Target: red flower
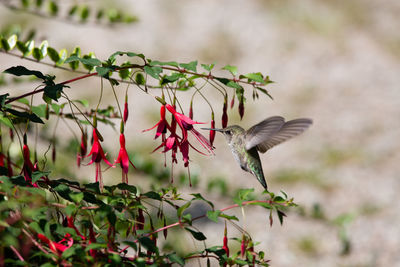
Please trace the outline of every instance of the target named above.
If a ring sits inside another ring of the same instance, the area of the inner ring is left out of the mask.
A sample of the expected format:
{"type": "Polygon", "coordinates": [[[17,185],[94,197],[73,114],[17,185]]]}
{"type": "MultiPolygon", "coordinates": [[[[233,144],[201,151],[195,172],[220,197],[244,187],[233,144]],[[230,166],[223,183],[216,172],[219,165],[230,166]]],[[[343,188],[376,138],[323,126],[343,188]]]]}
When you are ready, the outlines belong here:
{"type": "Polygon", "coordinates": [[[30,153],[29,148],[25,143],[23,146],[23,159],[24,161],[22,171],[24,174],[25,181],[29,182],[32,186],[37,187],[36,183],[32,184],[32,172],[36,170],[36,169],[30,159],[30,153]]]}
{"type": "Polygon", "coordinates": [[[103,187],[103,183],[102,179],[100,163],[101,161],[102,160],[111,167],[115,167],[107,160],[99,140],[96,132],[96,128],[93,128],[93,143],[92,148],[90,152],[87,156],[87,157],[92,156],[91,161],[87,164],[90,165],[95,162],[96,168],[96,182],[99,182],[100,189],[104,188],[103,187]]]}
{"type": "Polygon", "coordinates": [[[77,157],[77,164],[79,168],[81,163],[81,158],[85,156],[87,152],[87,134],[86,130],[82,132],[81,141],[81,142],[79,150],[77,157]]]}
{"type": "Polygon", "coordinates": [[[240,102],[238,107],[240,118],[242,119],[244,115],[244,99],[245,98],[241,97],[240,102]]]}
{"type": "MultiPolygon", "coordinates": [[[[45,236],[44,235],[39,233],[37,235],[40,240],[48,245],[51,251],[60,255],[67,249],[72,246],[73,242],[73,240],[71,236],[67,237],[68,239],[69,240],[65,239],[65,238],[58,242],[55,242],[50,240],[45,236]],[[62,242],[64,242],[67,241],[67,245],[62,244],[62,242]]],[[[68,233],[66,236],[69,235],[68,233]]]]}
{"type": "MultiPolygon", "coordinates": [[[[210,130],[209,137],[209,141],[211,146],[213,146],[213,144],[215,137],[215,132],[214,130],[210,130]]],[[[211,128],[214,129],[215,129],[215,123],[214,119],[212,119],[211,124],[211,128]]]]}
{"type": "Polygon", "coordinates": [[[224,234],[223,243],[223,248],[225,251],[227,255],[228,258],[229,256],[229,249],[228,244],[227,231],[226,222],[225,224],[224,234]]]}
{"type": "Polygon", "coordinates": [[[127,118],[128,120],[129,111],[128,107],[127,96],[126,97],[124,107],[124,109],[123,120],[126,125],[127,118]]]}
{"type": "Polygon", "coordinates": [[[166,107],[173,115],[177,123],[180,127],[182,131],[182,135],[183,137],[181,142],[184,142],[187,138],[187,130],[191,131],[196,138],[205,149],[209,152],[211,152],[213,148],[206,138],[202,135],[196,130],[193,127],[194,124],[204,124],[204,123],[191,120],[190,118],[176,111],[175,108],[168,104],[167,103],[166,107]]]}
{"type": "Polygon", "coordinates": [[[228,103],[224,102],[223,110],[222,119],[222,128],[226,128],[227,126],[228,121],[227,108],[227,104],[228,103]]]}
{"type": "Polygon", "coordinates": [[[125,145],[125,137],[123,133],[121,133],[120,136],[120,150],[117,159],[115,160],[115,164],[119,162],[122,169],[122,182],[128,184],[128,177],[127,175],[129,167],[129,163],[135,168],[136,168],[132,162],[130,161],[125,145]]]}
{"type": "Polygon", "coordinates": [[[158,138],[161,135],[166,133],[167,129],[169,126],[165,118],[165,105],[162,105],[160,109],[160,118],[159,122],[152,127],[148,129],[142,131],[145,132],[154,129],[156,126],[157,128],[156,134],[154,139],[158,138]]]}

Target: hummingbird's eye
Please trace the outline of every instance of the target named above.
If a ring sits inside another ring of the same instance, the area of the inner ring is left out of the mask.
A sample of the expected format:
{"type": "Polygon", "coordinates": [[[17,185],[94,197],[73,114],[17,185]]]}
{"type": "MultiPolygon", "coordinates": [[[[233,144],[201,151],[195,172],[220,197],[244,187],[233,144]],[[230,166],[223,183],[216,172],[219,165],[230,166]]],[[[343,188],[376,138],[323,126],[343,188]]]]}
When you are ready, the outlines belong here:
{"type": "Polygon", "coordinates": [[[225,132],[229,135],[231,135],[231,131],[229,130],[225,132]]]}

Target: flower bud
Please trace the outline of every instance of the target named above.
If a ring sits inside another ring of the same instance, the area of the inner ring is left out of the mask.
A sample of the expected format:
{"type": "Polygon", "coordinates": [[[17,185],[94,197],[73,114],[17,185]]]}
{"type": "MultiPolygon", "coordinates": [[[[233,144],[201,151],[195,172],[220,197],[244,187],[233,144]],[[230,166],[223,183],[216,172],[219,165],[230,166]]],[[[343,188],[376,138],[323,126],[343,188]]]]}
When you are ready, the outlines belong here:
{"type": "Polygon", "coordinates": [[[128,107],[127,96],[126,97],[124,107],[124,109],[123,120],[126,125],[127,118],[128,120],[129,111],[128,107]]]}
{"type": "Polygon", "coordinates": [[[240,100],[239,107],[238,107],[240,118],[242,119],[244,115],[244,100],[243,96],[240,100]]]}
{"type": "MultiPolygon", "coordinates": [[[[213,146],[213,144],[215,137],[215,132],[214,130],[210,130],[209,139],[211,146],[213,146]]],[[[215,122],[214,118],[212,118],[211,123],[211,128],[215,128],[215,122]]],[[[212,114],[212,117],[214,117],[213,115],[215,114],[212,114]]]]}
{"type": "Polygon", "coordinates": [[[191,101],[190,103],[189,116],[190,119],[193,119],[193,102],[191,101]]]}
{"type": "Polygon", "coordinates": [[[228,123],[227,107],[227,103],[225,101],[224,104],[223,108],[222,121],[222,128],[226,128],[228,123]]]}

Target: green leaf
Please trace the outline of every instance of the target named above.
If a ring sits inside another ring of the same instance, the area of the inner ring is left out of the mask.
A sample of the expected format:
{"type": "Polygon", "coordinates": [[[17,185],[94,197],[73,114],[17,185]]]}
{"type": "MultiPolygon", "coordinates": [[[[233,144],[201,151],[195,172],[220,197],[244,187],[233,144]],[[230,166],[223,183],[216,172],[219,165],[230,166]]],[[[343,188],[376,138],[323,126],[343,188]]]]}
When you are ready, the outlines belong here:
{"type": "Polygon", "coordinates": [[[110,68],[104,67],[98,67],[100,66],[96,67],[96,72],[97,72],[99,76],[103,76],[104,77],[108,75],[111,70],[110,68]]]}
{"type": "Polygon", "coordinates": [[[181,78],[185,77],[186,76],[182,73],[172,73],[172,74],[168,76],[164,76],[161,81],[161,85],[163,85],[169,83],[174,82],[181,78]]]}
{"type": "Polygon", "coordinates": [[[27,52],[24,52],[23,56],[26,57],[30,56],[32,54],[34,47],[35,49],[35,44],[34,40],[30,40],[25,43],[26,51],[27,52]]]}
{"type": "Polygon", "coordinates": [[[36,106],[32,106],[31,108],[32,112],[39,116],[39,117],[44,118],[46,117],[46,105],[44,104],[43,104],[36,106]]]}
{"type": "Polygon", "coordinates": [[[17,67],[12,67],[5,70],[4,72],[7,73],[17,76],[32,75],[36,76],[37,78],[45,80],[47,78],[39,71],[34,71],[30,70],[23,66],[15,66],[17,67]]]}
{"type": "Polygon", "coordinates": [[[232,220],[239,221],[239,220],[236,216],[232,215],[229,215],[222,213],[218,216],[224,218],[226,218],[228,220],[232,220]]]}
{"type": "Polygon", "coordinates": [[[59,54],[59,58],[61,58],[57,61],[56,65],[60,65],[64,63],[67,57],[67,55],[68,53],[66,49],[61,49],[63,50],[60,50],[59,54]]]}
{"type": "Polygon", "coordinates": [[[89,103],[88,100],[84,99],[77,99],[72,101],[80,104],[84,107],[87,108],[89,107],[89,103]]]}
{"type": "Polygon", "coordinates": [[[196,240],[202,241],[207,239],[205,235],[201,232],[197,232],[186,227],[184,228],[188,231],[189,231],[196,240]]]}
{"type": "Polygon", "coordinates": [[[52,0],[50,1],[49,2],[48,6],[50,14],[53,16],[57,15],[58,11],[58,6],[56,2],[52,0]]]}
{"type": "Polygon", "coordinates": [[[258,87],[254,87],[257,89],[268,96],[271,100],[275,100],[273,98],[266,89],[258,87]]]}
{"type": "Polygon", "coordinates": [[[11,120],[6,117],[2,116],[4,115],[0,113],[0,123],[4,124],[5,125],[10,128],[13,128],[13,124],[12,124],[11,120]]]}
{"type": "Polygon", "coordinates": [[[43,2],[43,0],[38,0],[34,1],[36,2],[36,7],[38,7],[38,8],[42,6],[43,2]]]}
{"type": "Polygon", "coordinates": [[[32,55],[37,61],[40,61],[42,58],[41,52],[39,48],[35,47],[33,50],[32,55]]]}
{"type": "Polygon", "coordinates": [[[17,35],[14,34],[8,38],[7,41],[9,49],[10,50],[14,49],[15,45],[16,47],[17,39],[18,41],[17,35]]]}
{"type": "Polygon", "coordinates": [[[21,118],[25,118],[31,121],[32,122],[44,124],[44,122],[35,114],[34,113],[22,112],[12,109],[6,109],[6,111],[17,117],[21,118]]]}
{"type": "Polygon", "coordinates": [[[72,202],[79,203],[83,200],[84,197],[84,194],[81,192],[72,192],[69,194],[70,198],[74,201],[72,202]]]}
{"type": "Polygon", "coordinates": [[[214,208],[214,206],[212,202],[207,200],[199,193],[194,193],[190,195],[194,196],[195,197],[191,200],[193,201],[194,200],[201,200],[206,202],[212,207],[210,208],[214,208]]]}
{"type": "MultiPolygon", "coordinates": [[[[138,193],[137,192],[137,188],[135,186],[129,185],[125,183],[119,183],[117,186],[118,189],[122,190],[126,190],[134,194],[138,193]]],[[[158,193],[157,195],[159,196],[158,193]]]]}
{"type": "Polygon", "coordinates": [[[1,42],[1,46],[5,51],[9,51],[10,49],[9,45],[6,39],[2,37],[1,36],[0,44],[1,42]]]}
{"type": "Polygon", "coordinates": [[[32,173],[32,183],[33,183],[37,182],[40,178],[44,176],[48,176],[50,173],[50,171],[44,172],[38,171],[36,171],[32,173]]]}
{"type": "Polygon", "coordinates": [[[84,5],[86,6],[83,6],[81,10],[80,17],[82,21],[86,21],[89,16],[90,12],[89,8],[87,7],[89,6],[84,5]]]}
{"type": "Polygon", "coordinates": [[[50,47],[48,47],[47,50],[47,52],[51,60],[55,63],[57,63],[60,59],[60,57],[58,53],[54,48],[50,47]]]}
{"type": "Polygon", "coordinates": [[[82,58],[79,58],[80,61],[85,65],[92,66],[92,67],[101,65],[101,61],[99,59],[95,58],[94,59],[94,54],[90,54],[90,55],[87,56],[89,57],[85,57],[86,55],[82,58]]]}
{"type": "Polygon", "coordinates": [[[58,115],[60,114],[61,106],[57,104],[53,103],[52,102],[51,106],[54,112],[58,115]]]}
{"type": "Polygon", "coordinates": [[[227,70],[234,76],[238,75],[237,74],[237,67],[235,66],[227,65],[225,66],[221,69],[226,70],[227,70]]]}
{"type": "Polygon", "coordinates": [[[72,16],[76,13],[78,9],[78,5],[74,5],[69,9],[68,14],[68,16],[72,16]]]}
{"type": "Polygon", "coordinates": [[[189,201],[183,205],[182,206],[178,208],[177,213],[178,218],[181,218],[183,212],[191,205],[191,201],[189,201]]]}
{"type": "Polygon", "coordinates": [[[168,258],[171,262],[176,263],[182,266],[186,265],[185,264],[185,260],[177,255],[176,253],[171,253],[173,254],[169,254],[168,257],[168,258]]]}
{"type": "Polygon", "coordinates": [[[62,197],[67,200],[72,202],[72,200],[70,196],[68,195],[72,192],[71,190],[67,185],[63,184],[60,184],[53,188],[55,192],[56,192],[62,197]]]}
{"type": "Polygon", "coordinates": [[[145,72],[151,76],[156,79],[159,79],[159,74],[162,73],[163,69],[161,67],[153,66],[155,67],[145,66],[144,69],[145,72]]]}
{"type": "Polygon", "coordinates": [[[0,95],[0,107],[3,107],[5,105],[5,101],[6,101],[9,95],[7,92],[6,94],[4,94],[0,95]]]}
{"type": "Polygon", "coordinates": [[[197,70],[197,66],[198,62],[196,61],[191,61],[193,62],[185,63],[180,63],[179,65],[183,68],[187,70],[192,70],[190,71],[196,72],[197,70]]]}
{"type": "Polygon", "coordinates": [[[154,243],[150,238],[146,237],[142,237],[138,239],[139,243],[148,250],[154,253],[159,253],[157,248],[154,243]]]}
{"type": "Polygon", "coordinates": [[[48,41],[46,40],[44,40],[39,47],[41,54],[41,59],[42,59],[47,56],[48,50],[48,41]]]}
{"type": "Polygon", "coordinates": [[[18,40],[16,44],[18,50],[23,54],[25,54],[27,52],[27,48],[25,44],[22,42],[18,40]]]}
{"type": "Polygon", "coordinates": [[[286,214],[279,210],[277,210],[277,214],[281,225],[283,224],[283,217],[286,217],[286,214]]]}
{"type": "Polygon", "coordinates": [[[95,250],[96,249],[100,249],[107,248],[107,244],[99,243],[92,243],[88,245],[85,249],[85,251],[89,251],[93,249],[95,250]]]}
{"type": "Polygon", "coordinates": [[[136,74],[135,78],[135,82],[139,85],[143,85],[145,84],[145,80],[143,74],[140,72],[136,74]]]}
{"type": "Polygon", "coordinates": [[[266,82],[265,82],[261,73],[250,73],[248,74],[240,75],[240,78],[248,78],[250,80],[261,83],[262,84],[266,84],[266,82]]]}
{"type": "Polygon", "coordinates": [[[58,101],[58,97],[59,99],[61,97],[61,93],[64,87],[68,87],[62,84],[55,84],[53,85],[48,85],[44,87],[44,95],[56,101],[58,101]]]}
{"type": "Polygon", "coordinates": [[[153,191],[148,191],[150,192],[147,192],[144,194],[143,195],[149,198],[161,201],[162,200],[159,194],[153,191]]]}
{"type": "Polygon", "coordinates": [[[118,51],[114,53],[107,59],[112,62],[113,62],[118,54],[118,56],[128,55],[126,56],[130,57],[138,57],[144,59],[145,59],[145,56],[143,54],[139,54],[131,52],[126,52],[118,51]]]}
{"type": "Polygon", "coordinates": [[[214,67],[216,65],[214,63],[209,65],[205,64],[201,64],[202,67],[206,70],[210,72],[214,67]]]}
{"type": "Polygon", "coordinates": [[[207,211],[207,217],[211,220],[215,222],[218,222],[219,215],[221,214],[221,211],[217,210],[215,211],[207,211]]]}
{"type": "Polygon", "coordinates": [[[151,61],[149,65],[152,66],[157,66],[155,65],[163,66],[167,65],[168,66],[179,67],[179,64],[177,62],[173,61],[166,62],[158,61],[154,60],[156,61],[151,61]]]}
{"type": "Polygon", "coordinates": [[[69,204],[69,205],[65,207],[65,211],[68,216],[72,216],[77,210],[77,206],[74,204],[69,204]]]}

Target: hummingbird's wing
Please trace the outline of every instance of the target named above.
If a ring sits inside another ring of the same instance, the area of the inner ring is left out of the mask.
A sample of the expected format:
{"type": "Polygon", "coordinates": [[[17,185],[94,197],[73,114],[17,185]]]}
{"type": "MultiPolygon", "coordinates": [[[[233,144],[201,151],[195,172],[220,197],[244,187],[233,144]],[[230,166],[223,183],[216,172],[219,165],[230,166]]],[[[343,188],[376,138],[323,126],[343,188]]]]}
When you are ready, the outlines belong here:
{"type": "Polygon", "coordinates": [[[267,140],[280,130],[281,128],[285,123],[284,118],[280,116],[275,116],[268,118],[253,126],[249,129],[246,132],[245,138],[246,148],[248,150],[267,140]]]}
{"type": "MultiPolygon", "coordinates": [[[[306,130],[312,123],[312,119],[303,118],[287,121],[277,132],[270,136],[266,138],[258,144],[254,144],[257,146],[257,150],[264,153],[271,148],[283,142],[300,134],[306,130]]],[[[246,150],[251,148],[246,145],[246,150]]]]}

